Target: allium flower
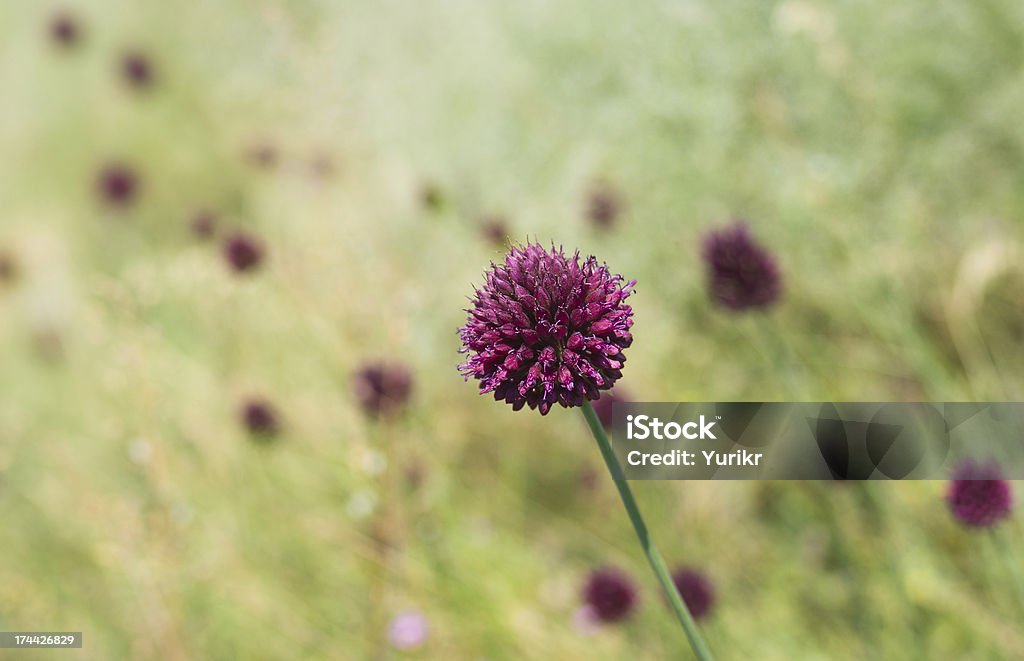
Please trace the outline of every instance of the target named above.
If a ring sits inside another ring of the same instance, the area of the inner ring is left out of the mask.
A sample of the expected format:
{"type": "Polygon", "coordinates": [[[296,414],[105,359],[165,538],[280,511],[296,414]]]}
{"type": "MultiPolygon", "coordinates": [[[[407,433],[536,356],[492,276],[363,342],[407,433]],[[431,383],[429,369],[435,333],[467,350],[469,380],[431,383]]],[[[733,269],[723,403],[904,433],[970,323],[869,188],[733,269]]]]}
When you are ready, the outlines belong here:
{"type": "Polygon", "coordinates": [[[150,87],[154,81],[154,75],[152,63],[146,55],[140,52],[134,51],[123,54],[120,65],[123,78],[131,87],[138,89],[144,89],[150,87]]]}
{"type": "Polygon", "coordinates": [[[612,408],[614,403],[620,403],[632,401],[628,397],[624,396],[623,392],[621,391],[609,391],[602,393],[599,399],[593,403],[594,410],[599,419],[606,430],[610,430],[613,423],[613,412],[612,408]]]}
{"type": "Polygon", "coordinates": [[[1003,478],[1003,473],[997,464],[978,465],[971,461],[967,461],[954,469],[947,493],[947,502],[954,517],[966,526],[975,528],[990,527],[1009,516],[1013,505],[1013,494],[1011,484],[1003,478]]]}
{"type": "Polygon", "coordinates": [[[715,591],[710,579],[702,572],[693,568],[681,567],[672,573],[673,582],[675,586],[694,619],[700,619],[709,613],[715,602],[715,591]]]}
{"type": "Polygon", "coordinates": [[[388,628],[388,635],[390,643],[397,649],[404,650],[412,649],[421,646],[427,639],[429,632],[429,623],[422,613],[410,610],[397,614],[391,621],[388,628]]]}
{"type": "Polygon", "coordinates": [[[621,621],[630,615],[638,601],[636,588],[631,578],[623,571],[614,567],[604,567],[595,570],[589,575],[582,591],[582,598],[585,605],[589,607],[591,614],[598,620],[605,623],[621,621]]]}
{"type": "Polygon", "coordinates": [[[398,364],[389,364],[380,362],[366,365],[356,373],[354,380],[355,396],[363,410],[369,417],[378,418],[391,416],[400,412],[406,405],[411,395],[413,384],[412,375],[408,369],[398,364]]]}
{"type": "Polygon", "coordinates": [[[134,170],[123,164],[116,163],[109,165],[102,169],[97,180],[97,188],[100,195],[109,205],[119,207],[126,207],[133,203],[137,196],[140,185],[138,176],[134,170]]]}
{"type": "Polygon", "coordinates": [[[79,41],[80,35],[80,28],[78,23],[72,15],[64,12],[54,15],[49,24],[49,33],[54,42],[60,46],[65,48],[73,46],[79,41]]]}
{"type": "Polygon", "coordinates": [[[255,437],[265,440],[277,435],[280,430],[279,416],[271,403],[261,398],[254,398],[244,402],[240,412],[241,421],[249,432],[255,437]]]}
{"type": "Polygon", "coordinates": [[[207,210],[200,210],[193,218],[190,225],[191,230],[195,237],[205,240],[212,238],[216,232],[218,219],[216,214],[207,210]]]}
{"type": "Polygon", "coordinates": [[[622,212],[624,205],[620,194],[612,185],[606,182],[598,182],[593,185],[588,193],[586,203],[586,214],[592,225],[599,230],[606,230],[611,228],[622,212]]]}
{"type": "Polygon", "coordinates": [[[750,236],[747,226],[740,221],[731,227],[712,232],[704,239],[703,256],[706,263],[709,291],[713,300],[722,306],[735,310],[744,310],[766,307],[776,302],[781,292],[781,278],[775,259],[750,236]]]}
{"type": "Polygon", "coordinates": [[[601,390],[609,390],[622,375],[621,369],[626,359],[622,351],[631,345],[632,308],[624,304],[635,283],[613,274],[592,256],[582,261],[578,252],[567,257],[560,248],[547,250],[538,244],[514,245],[501,266],[492,264],[482,288],[476,289],[466,323],[459,331],[464,347],[460,351],[471,355],[459,368],[467,380],[472,377],[479,381],[481,394],[493,392],[496,401],[506,401],[517,411],[526,405],[545,414],[557,403],[565,407],[581,406],[585,400],[597,400],[601,390]]]}
{"type": "Polygon", "coordinates": [[[226,238],[223,245],[223,253],[226,260],[233,270],[240,273],[248,272],[258,267],[263,260],[265,251],[261,242],[248,234],[238,232],[226,238]]]}

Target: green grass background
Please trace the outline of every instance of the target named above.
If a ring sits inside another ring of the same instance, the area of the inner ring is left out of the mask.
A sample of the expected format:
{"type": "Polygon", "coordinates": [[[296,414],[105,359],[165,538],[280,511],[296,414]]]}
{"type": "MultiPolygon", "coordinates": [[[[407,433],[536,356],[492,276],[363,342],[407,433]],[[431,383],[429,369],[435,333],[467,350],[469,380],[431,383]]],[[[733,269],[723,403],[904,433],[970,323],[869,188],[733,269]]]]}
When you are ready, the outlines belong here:
{"type": "MultiPolygon", "coordinates": [[[[21,277],[0,292],[0,629],[84,630],[85,649],[53,651],[52,658],[326,658],[553,659],[686,658],[685,642],[665,607],[579,413],[560,409],[545,418],[482,398],[455,371],[465,297],[500,251],[480,238],[480,215],[506,213],[515,236],[577,247],[637,281],[635,338],[621,386],[639,400],[1020,400],[1024,395],[1022,223],[1024,203],[1024,5],[1014,0],[706,2],[483,2],[85,1],[66,4],[84,24],[80,47],[63,53],[47,40],[48,2],[0,2],[0,247],[17,259],[21,277]],[[734,216],[747,217],[756,236],[779,256],[786,295],[774,313],[749,318],[716,311],[706,299],[699,249],[700,236],[734,216]],[[642,605],[631,621],[585,636],[571,624],[587,570],[605,562],[623,566],[640,581],[642,605]],[[408,416],[384,429],[368,424],[353,404],[351,374],[377,356],[405,361],[416,371],[416,394],[408,416]],[[224,226],[254,231],[268,242],[269,262],[253,277],[231,277],[214,246],[193,240],[187,222],[199,207],[218,210],[224,226]],[[144,188],[133,210],[112,214],[95,199],[95,173],[111,159],[138,167],[144,188]],[[254,446],[237,424],[237,403],[249,394],[265,394],[283,413],[285,432],[273,447],[254,446]],[[597,178],[614,182],[628,206],[613,232],[594,232],[583,215],[585,193],[597,178]],[[422,610],[432,623],[428,643],[402,654],[382,646],[382,622],[407,607],[422,610]],[[141,94],[123,88],[116,60],[129,47],[152,54],[157,84],[141,94]],[[244,152],[264,143],[279,150],[279,166],[263,172],[244,161],[244,152]],[[423,487],[410,490],[400,476],[413,463],[426,472],[423,487]],[[443,192],[439,211],[419,204],[425,184],[443,192]],[[331,177],[315,177],[311,163],[326,156],[337,166],[331,177]],[[579,477],[596,469],[597,487],[586,488],[579,477]],[[381,534],[397,549],[382,555],[381,534]]],[[[825,483],[637,483],[634,488],[667,561],[703,567],[720,594],[705,637],[721,659],[1016,658],[1024,657],[1024,605],[1010,578],[1024,534],[1018,515],[993,535],[965,532],[947,515],[941,482],[833,486],[825,483]]]]}

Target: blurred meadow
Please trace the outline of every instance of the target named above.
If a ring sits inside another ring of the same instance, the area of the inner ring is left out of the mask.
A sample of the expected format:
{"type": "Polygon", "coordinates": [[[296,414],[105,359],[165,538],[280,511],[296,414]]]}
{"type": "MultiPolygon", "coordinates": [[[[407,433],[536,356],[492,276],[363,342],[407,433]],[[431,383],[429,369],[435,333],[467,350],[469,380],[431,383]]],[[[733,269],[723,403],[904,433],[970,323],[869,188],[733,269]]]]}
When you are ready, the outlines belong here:
{"type": "MultiPolygon", "coordinates": [[[[1016,400],[1024,399],[1024,4],[1014,0],[703,2],[502,2],[68,1],[4,0],[0,10],[0,630],[83,630],[83,650],[3,654],[3,658],[176,659],[562,659],[689,658],[578,410],[518,411],[481,395],[455,371],[467,297],[505,250],[486,227],[501,217],[511,238],[579,248],[636,281],[634,341],[618,390],[639,401],[1016,400]],[[711,304],[701,257],[703,235],[740,217],[782,270],[783,297],[767,312],[738,313],[711,304]],[[578,622],[581,586],[593,567],[616,565],[635,579],[640,602],[628,620],[595,628],[578,622]],[[378,359],[407,366],[415,382],[406,412],[386,421],[364,415],[352,390],[355,373],[378,359]],[[225,236],[252,236],[266,253],[257,268],[235,273],[223,257],[225,236]],[[239,409],[254,397],[273,406],[277,435],[247,432],[239,409]],[[419,613],[428,631],[405,650],[388,637],[392,617],[419,613]],[[596,223],[587,216],[597,194],[613,219],[596,223]],[[74,23],[73,40],[53,28],[60,16],[74,23]],[[136,178],[111,183],[112,166],[136,178]]],[[[1024,658],[1024,593],[1011,577],[1024,561],[1019,513],[990,532],[967,530],[949,514],[943,481],[897,483],[641,482],[633,487],[668,564],[701,568],[716,588],[714,608],[700,623],[719,659],[1024,658]]]]}

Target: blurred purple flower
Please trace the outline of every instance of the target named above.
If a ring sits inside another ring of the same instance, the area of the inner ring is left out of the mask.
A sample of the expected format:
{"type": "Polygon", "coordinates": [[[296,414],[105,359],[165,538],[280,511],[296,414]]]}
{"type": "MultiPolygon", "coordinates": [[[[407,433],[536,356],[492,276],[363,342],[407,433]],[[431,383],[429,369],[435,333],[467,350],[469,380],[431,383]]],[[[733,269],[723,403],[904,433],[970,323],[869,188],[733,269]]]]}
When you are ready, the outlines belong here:
{"type": "Polygon", "coordinates": [[[752,238],[745,223],[737,222],[733,226],[709,233],[704,240],[703,255],[706,264],[709,292],[712,299],[720,305],[736,311],[767,307],[776,302],[781,292],[781,276],[775,259],[752,238]]]}
{"type": "Polygon", "coordinates": [[[232,269],[239,273],[247,272],[255,269],[263,262],[265,250],[262,243],[256,238],[241,232],[237,232],[226,238],[223,244],[223,251],[224,257],[232,269]]]}
{"type": "Polygon", "coordinates": [[[203,240],[207,240],[213,237],[216,233],[218,221],[217,215],[211,211],[205,210],[201,210],[195,214],[190,224],[191,231],[195,237],[203,240]]]}
{"type": "Polygon", "coordinates": [[[610,430],[613,422],[612,415],[612,408],[614,403],[620,403],[632,401],[621,390],[607,391],[602,393],[599,399],[592,403],[596,414],[605,429],[610,430]]]}
{"type": "Polygon", "coordinates": [[[122,75],[126,83],[130,86],[136,89],[145,89],[150,87],[154,81],[154,75],[153,66],[149,57],[138,51],[129,51],[122,56],[120,66],[122,75]]]}
{"type": "Polygon", "coordinates": [[[417,648],[425,643],[429,634],[429,623],[423,614],[418,611],[408,610],[395,615],[390,622],[388,629],[388,637],[392,646],[401,650],[407,650],[417,648]]]}
{"type": "Polygon", "coordinates": [[[49,24],[49,32],[53,41],[58,45],[66,48],[71,47],[78,43],[81,33],[79,23],[71,13],[61,12],[54,15],[49,24]]]}
{"type": "Polygon", "coordinates": [[[1011,485],[1003,476],[1002,471],[996,463],[980,465],[968,460],[958,466],[953,472],[947,493],[947,502],[954,517],[966,526],[976,528],[991,527],[1010,515],[1013,504],[1013,494],[1011,485]]]}
{"type": "Polygon", "coordinates": [[[135,171],[126,165],[119,163],[114,163],[108,165],[101,170],[97,180],[97,188],[100,195],[107,204],[117,207],[128,207],[136,200],[140,186],[139,178],[135,171]]]}
{"type": "Polygon", "coordinates": [[[488,215],[483,218],[481,224],[481,231],[484,239],[488,242],[497,246],[501,246],[506,244],[509,236],[509,232],[507,220],[502,215],[488,215]]]}
{"type": "Polygon", "coordinates": [[[593,226],[599,230],[607,230],[611,228],[622,213],[624,205],[621,195],[611,184],[605,181],[600,181],[593,184],[587,195],[586,204],[587,217],[593,226]]]}
{"type": "Polygon", "coordinates": [[[400,412],[407,404],[410,398],[413,386],[413,378],[411,372],[402,365],[378,362],[365,365],[356,374],[354,380],[355,397],[363,410],[369,417],[378,418],[391,416],[400,412]]]}
{"type": "Polygon", "coordinates": [[[620,621],[628,617],[634,609],[638,601],[637,590],[631,578],[623,570],[613,567],[602,567],[591,572],[583,587],[582,598],[585,605],[589,607],[592,615],[600,622],[607,623],[620,621]]]}
{"type": "Polygon", "coordinates": [[[576,629],[581,633],[587,635],[592,635],[600,630],[600,622],[593,607],[588,604],[584,604],[573,613],[573,623],[576,629]]]}
{"type": "Polygon", "coordinates": [[[458,331],[464,345],[459,352],[472,354],[459,368],[468,382],[469,377],[479,380],[481,394],[493,392],[495,400],[508,402],[516,411],[527,405],[545,415],[555,403],[569,408],[597,398],[620,378],[625,357],[622,351],[631,345],[632,308],[624,304],[636,281],[625,281],[591,256],[582,261],[578,252],[567,257],[560,248],[547,250],[537,244],[513,245],[502,266],[492,264],[483,287],[476,289],[466,324],[458,331]]]}
{"type": "Polygon", "coordinates": [[[279,416],[271,403],[263,398],[253,398],[244,402],[241,409],[240,416],[245,427],[253,436],[262,440],[268,440],[279,433],[280,429],[279,416]]]}
{"type": "Polygon", "coordinates": [[[708,577],[702,572],[696,569],[687,567],[680,567],[672,573],[673,582],[694,619],[698,620],[708,615],[715,602],[715,593],[713,585],[708,577]]]}

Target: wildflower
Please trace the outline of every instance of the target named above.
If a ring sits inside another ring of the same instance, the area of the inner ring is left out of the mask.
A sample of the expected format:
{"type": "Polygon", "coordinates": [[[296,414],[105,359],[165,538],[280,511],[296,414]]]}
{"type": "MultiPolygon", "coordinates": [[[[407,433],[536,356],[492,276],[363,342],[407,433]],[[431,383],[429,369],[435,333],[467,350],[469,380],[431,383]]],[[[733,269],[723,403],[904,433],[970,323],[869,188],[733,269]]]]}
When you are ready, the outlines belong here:
{"type": "Polygon", "coordinates": [[[78,43],[81,33],[79,24],[75,17],[68,13],[62,12],[53,16],[49,24],[49,32],[51,37],[56,44],[62,47],[67,48],[71,47],[78,43]]]}
{"type": "Polygon", "coordinates": [[[582,597],[585,605],[589,608],[589,614],[601,622],[608,623],[620,621],[629,616],[638,602],[637,592],[632,579],[623,571],[614,567],[604,567],[595,570],[589,575],[583,589],[582,597]]]}
{"type": "Polygon", "coordinates": [[[708,615],[715,602],[715,591],[710,579],[702,572],[693,568],[681,567],[672,573],[672,578],[675,586],[694,619],[698,620],[708,615]]]}
{"type": "Polygon", "coordinates": [[[621,196],[611,184],[602,181],[595,183],[587,194],[586,205],[586,214],[592,225],[598,230],[608,230],[613,226],[623,210],[624,204],[621,196]]]}
{"type": "Polygon", "coordinates": [[[388,417],[397,414],[406,406],[411,395],[413,384],[412,373],[402,365],[379,362],[366,365],[356,373],[354,381],[355,395],[358,402],[367,415],[374,418],[388,417]]]}
{"type": "Polygon", "coordinates": [[[244,402],[241,411],[241,420],[246,428],[253,436],[263,440],[268,440],[278,434],[280,430],[279,416],[273,406],[266,399],[255,398],[244,402]]]}
{"type": "Polygon", "coordinates": [[[149,58],[143,53],[136,51],[131,51],[123,54],[120,65],[122,76],[128,85],[136,89],[143,89],[148,88],[154,83],[154,73],[152,64],[149,58]]]}
{"type": "Polygon", "coordinates": [[[192,233],[199,239],[206,240],[213,237],[217,229],[218,219],[216,214],[207,210],[200,210],[193,218],[190,225],[192,233]]]}
{"type": "Polygon", "coordinates": [[[560,248],[547,250],[537,244],[513,245],[502,266],[491,265],[482,288],[476,289],[466,324],[458,331],[464,345],[460,352],[472,354],[459,368],[467,381],[471,376],[479,381],[481,394],[493,392],[495,400],[508,402],[516,411],[527,405],[545,415],[555,403],[567,407],[581,406],[585,400],[595,400],[622,376],[623,350],[631,345],[632,308],[624,304],[635,283],[613,274],[592,256],[581,261],[579,253],[567,256],[560,248]]]}
{"type": "Polygon", "coordinates": [[[483,218],[481,225],[481,232],[484,239],[488,242],[497,246],[504,245],[508,240],[509,233],[507,220],[502,215],[491,215],[483,218]]]}
{"type": "Polygon", "coordinates": [[[233,270],[239,273],[248,272],[258,267],[263,260],[265,251],[261,242],[248,234],[238,232],[226,238],[223,244],[223,253],[226,260],[233,270]]]}
{"type": "Polygon", "coordinates": [[[766,307],[776,302],[781,292],[780,274],[775,259],[751,237],[745,223],[739,222],[731,227],[712,232],[704,239],[703,254],[706,263],[709,291],[712,299],[720,305],[737,311],[766,307]]]}
{"type": "Polygon", "coordinates": [[[417,648],[426,642],[429,632],[429,623],[423,614],[417,611],[409,610],[400,613],[393,617],[388,628],[389,641],[396,649],[405,650],[417,648]]]}
{"type": "Polygon", "coordinates": [[[115,163],[102,168],[97,181],[97,188],[101,196],[109,205],[117,207],[128,207],[136,200],[140,186],[139,178],[135,171],[126,165],[119,163],[115,163]]]}
{"type": "Polygon", "coordinates": [[[602,425],[606,430],[610,430],[613,424],[612,409],[614,403],[622,403],[630,401],[628,397],[623,396],[622,392],[605,391],[593,404],[594,409],[602,425]]]}
{"type": "Polygon", "coordinates": [[[980,465],[968,460],[954,470],[947,492],[947,502],[954,517],[966,526],[977,528],[990,527],[1009,516],[1013,503],[1013,494],[1011,484],[1003,478],[1003,473],[996,463],[980,465]]]}

